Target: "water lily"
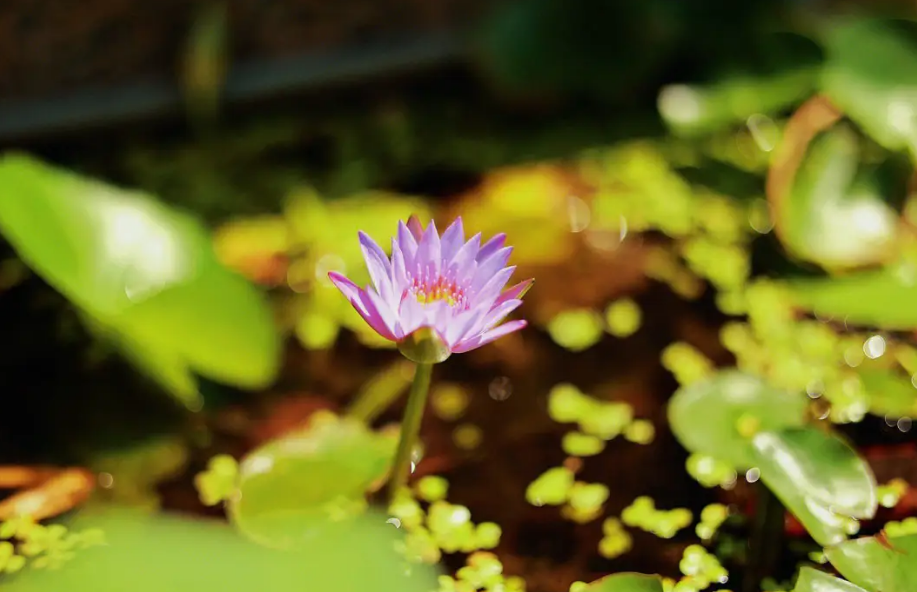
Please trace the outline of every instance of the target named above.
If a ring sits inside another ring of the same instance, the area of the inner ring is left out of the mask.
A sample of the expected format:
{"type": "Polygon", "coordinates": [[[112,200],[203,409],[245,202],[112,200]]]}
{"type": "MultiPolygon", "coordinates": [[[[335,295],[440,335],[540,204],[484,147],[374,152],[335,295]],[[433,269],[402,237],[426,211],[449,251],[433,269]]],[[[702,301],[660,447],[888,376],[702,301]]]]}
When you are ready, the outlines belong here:
{"type": "Polygon", "coordinates": [[[359,240],[373,283],[363,290],[340,273],[330,272],[329,277],[371,327],[383,337],[398,343],[405,356],[417,362],[440,362],[453,353],[467,352],[527,326],[525,320],[515,320],[501,324],[505,317],[521,305],[523,296],[533,281],[527,280],[503,291],[516,267],[506,265],[513,248],[505,246],[506,235],[498,234],[482,245],[480,233],[466,241],[460,216],[440,236],[432,220],[424,231],[416,217],[399,224],[397,236],[392,238],[391,258],[365,233],[359,232],[359,240]]]}
{"type": "Polygon", "coordinates": [[[480,233],[465,241],[462,219],[458,217],[441,236],[432,220],[425,230],[415,216],[406,223],[399,222],[397,234],[392,240],[391,258],[365,233],[359,232],[360,244],[373,284],[362,289],[340,273],[330,272],[329,277],[371,327],[383,337],[397,343],[401,352],[417,364],[402,423],[401,435],[389,484],[392,500],[407,482],[413,449],[418,437],[434,364],[444,361],[452,354],[470,351],[526,326],[525,320],[502,321],[521,304],[523,296],[533,282],[527,280],[503,291],[516,267],[506,265],[513,248],[505,246],[506,235],[500,233],[482,245],[480,233]]]}

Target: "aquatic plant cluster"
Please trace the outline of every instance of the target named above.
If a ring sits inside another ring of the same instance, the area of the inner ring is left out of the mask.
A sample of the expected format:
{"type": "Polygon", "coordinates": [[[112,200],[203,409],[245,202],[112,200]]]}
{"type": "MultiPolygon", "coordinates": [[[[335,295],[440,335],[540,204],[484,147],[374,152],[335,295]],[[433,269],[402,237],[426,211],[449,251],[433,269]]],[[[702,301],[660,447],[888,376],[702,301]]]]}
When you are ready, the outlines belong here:
{"type": "MultiPolygon", "coordinates": [[[[586,388],[574,374],[538,393],[520,393],[543,405],[556,433],[557,462],[543,465],[517,501],[600,534],[594,555],[624,566],[646,539],[678,543],[677,570],[659,574],[624,572],[562,583],[571,592],[697,592],[704,590],[823,592],[910,592],[917,577],[917,517],[890,513],[913,493],[903,475],[882,484],[851,436],[876,416],[891,433],[908,434],[917,411],[917,243],[914,230],[917,135],[914,72],[877,75],[890,63],[915,63],[914,38],[900,22],[851,20],[834,25],[815,42],[785,34],[769,42],[811,46],[823,57],[712,84],[676,84],[660,90],[658,110],[669,136],[632,138],[554,161],[491,171],[475,191],[443,205],[415,196],[370,192],[326,201],[313,187],[292,187],[282,213],[230,221],[212,236],[200,222],[142,192],[120,189],[15,153],[0,159],[0,186],[18,199],[0,199],[0,230],[24,264],[70,301],[94,337],[116,349],[184,406],[195,444],[149,446],[126,457],[99,455],[91,464],[101,490],[78,512],[88,529],[47,521],[86,501],[87,492],[35,488],[0,504],[0,573],[11,590],[62,589],[56,571],[90,591],[104,578],[137,569],[117,551],[140,547],[161,562],[158,573],[212,547],[228,558],[214,572],[195,564],[199,579],[274,588],[419,592],[521,592],[534,588],[509,560],[500,516],[478,521],[469,507],[450,501],[454,486],[428,455],[420,430],[428,410],[453,427],[452,446],[465,452],[482,447],[482,429],[463,415],[477,393],[441,377],[456,353],[471,356],[524,351],[529,340],[542,339],[559,353],[587,356],[602,343],[634,343],[653,328],[657,313],[641,295],[647,286],[719,320],[715,344],[686,330],[660,350],[658,364],[673,380],[663,422],[614,390],[586,388]],[[359,386],[347,410],[311,409],[304,422],[194,466],[187,451],[211,450],[197,420],[207,414],[201,379],[261,391],[277,381],[287,336],[322,361],[350,332],[366,349],[396,350],[405,357],[359,386]],[[640,493],[618,511],[611,509],[617,480],[592,478],[588,467],[604,454],[644,450],[671,433],[686,453],[685,471],[710,497],[669,504],[640,493]],[[157,485],[185,469],[193,470],[201,505],[224,511],[230,525],[172,521],[156,514],[157,485]],[[778,574],[773,549],[794,528],[805,551],[793,550],[792,574],[778,574]],[[407,391],[400,422],[380,426],[378,420],[407,391]],[[529,295],[532,279],[506,287],[517,269],[544,281],[529,295]],[[130,521],[109,513],[113,502],[133,507],[130,521]]],[[[487,391],[495,401],[509,397],[509,379],[494,376],[487,391]]],[[[157,573],[150,575],[150,590],[164,586],[157,573]]]]}

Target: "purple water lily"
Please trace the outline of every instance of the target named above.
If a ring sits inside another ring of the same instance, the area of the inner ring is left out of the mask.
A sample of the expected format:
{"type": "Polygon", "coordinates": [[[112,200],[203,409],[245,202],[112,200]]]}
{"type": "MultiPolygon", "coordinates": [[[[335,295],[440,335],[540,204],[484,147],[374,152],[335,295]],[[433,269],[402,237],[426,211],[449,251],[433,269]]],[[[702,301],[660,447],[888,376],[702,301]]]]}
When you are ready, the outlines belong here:
{"type": "Polygon", "coordinates": [[[516,266],[506,266],[513,247],[504,246],[506,235],[498,234],[482,245],[480,232],[466,242],[461,217],[457,218],[440,237],[432,220],[425,231],[413,216],[407,223],[399,222],[397,237],[392,239],[391,259],[366,233],[359,232],[359,239],[373,284],[362,290],[345,276],[334,272],[329,273],[330,279],[374,330],[386,339],[401,343],[422,329],[430,330],[450,353],[462,353],[482,346],[496,339],[525,327],[527,321],[515,320],[500,324],[506,316],[521,305],[521,299],[533,282],[529,279],[503,291],[516,266]]]}

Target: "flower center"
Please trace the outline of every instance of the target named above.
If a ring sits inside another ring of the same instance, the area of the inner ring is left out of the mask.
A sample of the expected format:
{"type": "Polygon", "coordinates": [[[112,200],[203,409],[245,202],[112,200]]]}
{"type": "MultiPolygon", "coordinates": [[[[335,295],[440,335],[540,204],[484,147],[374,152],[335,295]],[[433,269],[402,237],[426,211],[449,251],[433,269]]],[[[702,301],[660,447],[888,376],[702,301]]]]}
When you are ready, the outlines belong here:
{"type": "Polygon", "coordinates": [[[412,280],[411,290],[419,302],[427,304],[442,300],[446,301],[449,306],[454,307],[458,306],[464,308],[466,301],[464,288],[458,285],[453,281],[442,277],[438,277],[434,280],[424,280],[416,278],[412,280]]]}

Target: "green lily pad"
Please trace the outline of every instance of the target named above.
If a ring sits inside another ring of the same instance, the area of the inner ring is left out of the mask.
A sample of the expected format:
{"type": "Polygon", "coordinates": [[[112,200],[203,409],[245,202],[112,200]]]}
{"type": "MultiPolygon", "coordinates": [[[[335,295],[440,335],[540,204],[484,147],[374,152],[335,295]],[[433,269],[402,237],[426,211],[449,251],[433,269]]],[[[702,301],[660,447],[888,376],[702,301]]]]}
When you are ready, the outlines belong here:
{"type": "Polygon", "coordinates": [[[314,419],[307,428],[275,440],[248,454],[240,463],[238,492],[229,500],[230,517],[243,533],[261,544],[279,548],[293,548],[322,535],[327,525],[346,520],[365,509],[365,493],[387,474],[393,459],[396,442],[395,435],[374,433],[358,420],[332,418],[314,419]]]}
{"type": "Polygon", "coordinates": [[[829,31],[826,40],[827,59],[822,77],[822,90],[840,109],[884,147],[893,150],[907,150],[917,158],[917,23],[903,20],[867,19],[858,18],[846,21],[829,31]]]}
{"type": "Polygon", "coordinates": [[[332,592],[350,592],[356,590],[372,590],[382,592],[427,592],[436,588],[436,576],[433,569],[425,566],[413,566],[410,577],[405,574],[404,564],[394,548],[402,532],[386,522],[384,515],[369,513],[351,523],[327,530],[324,537],[297,551],[281,552],[256,545],[242,537],[222,521],[191,519],[159,514],[153,515],[112,508],[82,511],[70,525],[74,529],[101,529],[108,545],[76,550],[76,556],[59,570],[25,570],[3,582],[4,590],[10,592],[38,592],[50,590],[66,590],[70,592],[248,592],[255,590],[286,592],[317,590],[332,592]]]}
{"type": "Polygon", "coordinates": [[[889,369],[877,368],[860,368],[859,373],[864,389],[870,395],[870,413],[888,416],[892,418],[911,417],[917,416],[917,390],[909,377],[889,369]]]}
{"type": "Polygon", "coordinates": [[[815,569],[808,567],[803,567],[800,571],[793,592],[865,592],[863,589],[849,582],[815,569]]]}
{"type": "Polygon", "coordinates": [[[121,189],[54,168],[23,154],[11,154],[0,159],[0,184],[6,189],[0,201],[0,229],[22,258],[38,274],[126,345],[130,357],[143,359],[140,365],[178,394],[189,398],[194,372],[244,388],[260,388],[273,381],[279,366],[280,343],[270,309],[260,292],[217,262],[207,231],[192,217],[171,209],[143,193],[121,189]]]}
{"type": "Polygon", "coordinates": [[[861,266],[886,260],[892,252],[897,238],[898,214],[884,201],[879,179],[873,171],[865,171],[858,176],[857,171],[859,157],[858,138],[848,126],[838,125],[822,134],[812,144],[794,179],[789,195],[780,201],[776,222],[781,232],[781,238],[786,247],[798,257],[831,268],[845,268],[861,266]]]}
{"type": "Polygon", "coordinates": [[[835,544],[845,539],[850,519],[867,519],[874,516],[877,508],[877,496],[875,479],[867,463],[859,457],[853,449],[838,437],[814,427],[788,429],[777,432],[760,432],[751,440],[762,480],[807,529],[810,534],[820,545],[835,544]]]}
{"type": "Polygon", "coordinates": [[[847,541],[825,550],[828,559],[845,578],[870,592],[912,592],[917,578],[917,563],[914,559],[917,555],[917,535],[906,535],[901,537],[887,538],[882,542],[873,536],[847,541]]]}
{"type": "Polygon", "coordinates": [[[656,575],[648,575],[636,573],[619,573],[605,577],[590,584],[586,589],[587,592],[663,592],[662,579],[656,575]]]}
{"type": "Polygon", "coordinates": [[[727,370],[716,374],[712,378],[691,384],[678,390],[669,402],[668,417],[674,434],[686,449],[694,453],[702,453],[725,461],[739,468],[746,469],[756,466],[756,457],[750,439],[740,434],[738,428],[739,419],[751,419],[760,430],[776,430],[804,425],[807,402],[806,397],[773,388],[757,377],[734,370],[727,370]]]}
{"type": "Polygon", "coordinates": [[[854,325],[871,326],[895,330],[905,330],[917,327],[917,307],[912,306],[917,299],[917,268],[911,263],[904,261],[878,270],[855,273],[836,278],[798,279],[787,282],[795,305],[825,317],[833,317],[854,325]]]}

